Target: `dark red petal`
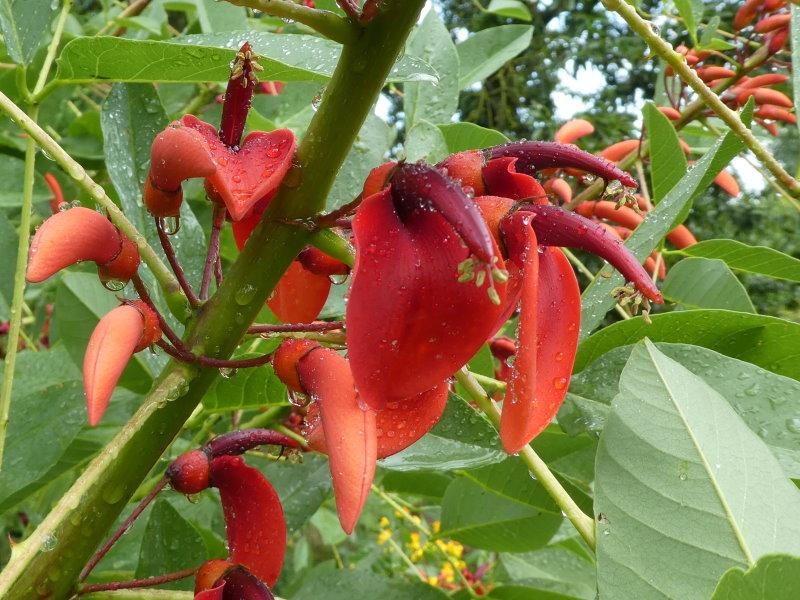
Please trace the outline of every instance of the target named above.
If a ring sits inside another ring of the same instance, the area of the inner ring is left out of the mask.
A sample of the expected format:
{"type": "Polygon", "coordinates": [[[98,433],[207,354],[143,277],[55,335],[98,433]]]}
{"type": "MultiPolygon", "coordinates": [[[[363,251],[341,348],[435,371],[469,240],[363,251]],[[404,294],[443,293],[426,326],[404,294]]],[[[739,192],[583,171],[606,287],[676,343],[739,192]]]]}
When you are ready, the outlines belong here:
{"type": "Polygon", "coordinates": [[[486,151],[489,157],[493,159],[501,157],[515,157],[519,159],[516,165],[517,170],[523,173],[532,173],[541,169],[550,168],[575,168],[592,173],[608,181],[618,180],[628,187],[633,188],[639,187],[636,180],[609,161],[586,152],[570,144],[562,144],[555,142],[525,141],[514,142],[493,147],[486,151]]]}
{"type": "Polygon", "coordinates": [[[345,275],[349,273],[350,269],[348,265],[334,258],[315,247],[309,246],[304,249],[298,256],[298,260],[306,270],[314,274],[327,276],[336,275],[345,275]]]}
{"type": "Polygon", "coordinates": [[[517,172],[515,166],[519,159],[511,157],[504,157],[490,160],[483,169],[483,178],[486,187],[487,193],[496,196],[508,198],[515,200],[528,200],[538,203],[547,203],[547,195],[543,188],[533,176],[517,172]]]}
{"type": "Polygon", "coordinates": [[[276,190],[291,166],[296,143],[293,133],[286,129],[269,132],[253,132],[247,136],[238,151],[234,151],[226,146],[218,137],[215,129],[190,114],[182,118],[181,123],[196,130],[204,136],[217,168],[206,180],[211,192],[224,202],[233,221],[242,220],[260,200],[276,190]]]}
{"type": "Polygon", "coordinates": [[[575,213],[554,206],[534,205],[525,205],[519,210],[536,215],[531,225],[536,233],[539,244],[547,246],[557,246],[578,248],[596,254],[613,265],[627,280],[633,282],[646,297],[657,303],[663,303],[663,298],[648,274],[639,263],[636,258],[619,239],[609,234],[600,224],[575,213]]]}
{"type": "Polygon", "coordinates": [[[269,585],[274,585],[280,573],[284,558],[286,543],[286,527],[282,507],[276,491],[259,471],[246,465],[240,456],[221,456],[211,461],[211,484],[219,489],[225,520],[231,561],[243,565],[251,572],[269,585]]]}
{"type": "Polygon", "coordinates": [[[229,570],[223,577],[224,587],[222,600],[274,600],[274,596],[266,585],[251,573],[239,565],[229,570]]]}
{"type": "Polygon", "coordinates": [[[205,447],[212,457],[216,457],[224,455],[238,455],[262,445],[277,445],[294,448],[298,447],[298,443],[293,439],[276,431],[265,429],[249,429],[237,430],[215,437],[205,447]]]}
{"type": "MultiPolygon", "coordinates": [[[[393,455],[412,445],[432,429],[441,417],[446,406],[450,385],[446,382],[412,398],[388,403],[387,407],[376,412],[377,452],[378,459],[393,455]]],[[[312,403],[306,416],[306,426],[304,432],[312,449],[327,454],[327,445],[317,403],[312,403]]]]}
{"type": "Polygon", "coordinates": [[[205,562],[199,567],[195,575],[195,594],[217,587],[221,587],[222,583],[219,581],[226,571],[236,566],[229,561],[221,559],[213,559],[205,562]]]}
{"type": "Polygon", "coordinates": [[[565,397],[577,347],[581,308],[579,287],[573,271],[567,259],[558,249],[545,247],[537,248],[536,239],[527,216],[518,213],[503,223],[503,229],[513,237],[526,237],[523,249],[517,244],[508,244],[513,261],[523,263],[523,289],[521,295],[517,350],[503,405],[500,433],[504,448],[510,453],[518,452],[546,427],[557,412],[565,397]]]}
{"type": "Polygon", "coordinates": [[[374,476],[377,457],[376,418],[374,412],[359,402],[348,361],[332,350],[320,347],[309,352],[299,361],[297,369],[302,387],[319,404],[322,422],[325,433],[338,515],[343,529],[349,534],[353,531],[368,496],[374,476]]]}
{"type": "MultiPolygon", "coordinates": [[[[375,409],[385,407],[387,402],[410,398],[441,383],[471,358],[483,342],[494,332],[503,307],[493,305],[487,292],[487,282],[480,288],[472,281],[458,283],[458,265],[471,255],[449,223],[438,212],[416,211],[401,220],[395,209],[390,190],[386,189],[364,200],[352,222],[357,252],[346,315],[349,356],[356,385],[362,398],[375,409]]],[[[507,286],[503,283],[494,283],[501,302],[505,301],[507,286]]],[[[504,269],[503,260],[499,257],[497,267],[504,269]]]]}
{"type": "Polygon", "coordinates": [[[250,108],[256,80],[253,71],[253,56],[250,44],[246,41],[240,49],[233,64],[237,72],[231,74],[227,86],[223,106],[219,136],[221,141],[228,147],[234,147],[239,145],[245,128],[248,113],[250,108]]]}
{"type": "Polygon", "coordinates": [[[194,600],[224,600],[224,596],[223,596],[225,584],[224,582],[216,587],[199,592],[195,592],[194,600]]]}

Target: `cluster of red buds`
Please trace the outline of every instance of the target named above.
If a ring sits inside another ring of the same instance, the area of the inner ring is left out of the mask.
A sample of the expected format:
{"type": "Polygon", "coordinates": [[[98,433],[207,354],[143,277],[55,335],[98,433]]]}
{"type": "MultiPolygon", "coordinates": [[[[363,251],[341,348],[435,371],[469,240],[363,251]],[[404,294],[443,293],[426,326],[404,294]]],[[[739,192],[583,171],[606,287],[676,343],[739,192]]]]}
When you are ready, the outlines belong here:
{"type": "Polygon", "coordinates": [[[787,0],[746,0],[736,13],[733,22],[733,30],[740,31],[748,27],[758,18],[753,28],[753,33],[761,35],[763,39],[763,43],[767,45],[770,54],[775,54],[784,48],[788,40],[790,29],[791,16],[789,12],[787,0]]]}

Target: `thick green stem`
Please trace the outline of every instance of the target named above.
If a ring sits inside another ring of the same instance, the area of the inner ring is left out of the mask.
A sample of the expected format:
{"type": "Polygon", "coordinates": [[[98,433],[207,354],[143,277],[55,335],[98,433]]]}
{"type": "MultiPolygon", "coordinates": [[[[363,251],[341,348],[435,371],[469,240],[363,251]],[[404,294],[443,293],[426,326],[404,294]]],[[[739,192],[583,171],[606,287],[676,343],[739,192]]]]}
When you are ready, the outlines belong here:
{"type": "MultiPolygon", "coordinates": [[[[291,261],[308,241],[308,229],[285,224],[293,219],[311,217],[321,209],[339,170],[422,8],[425,0],[394,0],[384,2],[382,12],[364,28],[362,36],[352,45],[346,46],[321,103],[298,149],[295,167],[287,176],[280,191],[216,294],[204,305],[186,337],[189,346],[221,359],[230,355],[291,261]]],[[[0,598],[31,600],[45,596],[55,600],[67,598],[73,590],[78,574],[148,472],[177,434],[219,372],[171,363],[166,367],[134,416],[87,468],[29,538],[15,547],[14,555],[0,576],[0,598]]]]}
{"type": "MultiPolygon", "coordinates": [[[[530,445],[526,445],[520,452],[519,456],[536,479],[553,499],[581,536],[592,549],[596,548],[595,528],[593,519],[584,513],[530,445]]],[[[499,429],[500,419],[500,413],[479,383],[467,369],[463,368],[456,373],[456,379],[464,388],[483,413],[488,417],[495,427],[499,429]]]]}
{"type": "Polygon", "coordinates": [[[349,20],[329,11],[313,8],[287,0],[226,0],[231,4],[239,6],[252,8],[273,16],[292,20],[310,27],[331,40],[344,44],[353,43],[358,37],[360,28],[349,20]]]}
{"type": "Polygon", "coordinates": [[[310,241],[313,246],[332,257],[342,262],[352,268],[355,263],[355,252],[350,242],[329,229],[320,229],[312,234],[310,241]]]}
{"type": "Polygon", "coordinates": [[[800,183],[785,170],[765,147],[761,145],[751,131],[742,121],[737,113],[729,108],[700,78],[694,70],[686,63],[685,58],[674,50],[671,45],[654,32],[651,24],[638,15],[635,8],[624,0],[602,0],[605,7],[619,14],[638,35],[647,43],[651,50],[669,64],[673,69],[698,95],[701,100],[732,130],[775,177],[795,197],[800,196],[800,183]]]}

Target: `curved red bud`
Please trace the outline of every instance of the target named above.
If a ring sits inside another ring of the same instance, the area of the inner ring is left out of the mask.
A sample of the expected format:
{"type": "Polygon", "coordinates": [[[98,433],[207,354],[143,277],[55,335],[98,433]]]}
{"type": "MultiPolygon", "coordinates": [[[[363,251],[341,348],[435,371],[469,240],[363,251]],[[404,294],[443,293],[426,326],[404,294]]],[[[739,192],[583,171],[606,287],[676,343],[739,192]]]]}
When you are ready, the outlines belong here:
{"type": "Polygon", "coordinates": [[[26,278],[29,283],[37,283],[45,280],[60,270],[75,263],[88,260],[107,267],[122,281],[127,281],[138,268],[138,249],[134,252],[130,248],[130,243],[114,226],[106,217],[95,211],[82,207],[78,207],[59,212],[46,219],[36,232],[31,242],[26,278]]]}
{"type": "Polygon", "coordinates": [[[109,400],[120,377],[130,359],[145,339],[145,317],[140,307],[129,304],[124,304],[114,309],[101,318],[91,336],[85,352],[83,367],[83,378],[89,423],[92,427],[98,424],[108,405],[109,400]]]}
{"type": "Polygon", "coordinates": [[[207,177],[214,173],[216,167],[205,137],[195,129],[179,121],[172,123],[154,138],[151,148],[151,161],[149,177],[154,187],[165,192],[176,192],[180,190],[182,182],[192,178],[207,177]]]}
{"type": "Polygon", "coordinates": [[[766,33],[788,26],[791,20],[791,15],[787,13],[782,13],[784,14],[771,15],[759,20],[754,27],[754,30],[758,33],[766,33]]]}
{"type": "Polygon", "coordinates": [[[266,585],[258,578],[241,566],[235,566],[225,573],[222,579],[224,585],[222,597],[222,600],[274,600],[274,596],[266,585]]]}
{"type": "Polygon", "coordinates": [[[595,128],[590,122],[584,119],[572,119],[560,127],[555,134],[554,139],[557,143],[569,144],[574,142],[578,139],[594,132],[595,128]]]}
{"type": "Polygon", "coordinates": [[[516,165],[519,158],[509,157],[504,157],[491,160],[487,163],[482,172],[486,190],[490,195],[508,198],[516,200],[528,200],[532,202],[547,203],[547,196],[544,190],[537,180],[532,175],[516,172],[516,165]]]}
{"type": "MultiPolygon", "coordinates": [[[[626,206],[619,207],[612,201],[590,201],[579,204],[576,208],[577,213],[587,218],[592,216],[606,219],[634,231],[644,219],[643,215],[638,214],[632,209],[626,206]]],[[[697,243],[696,239],[684,225],[678,225],[665,236],[675,246],[680,249],[697,243]]]]}
{"type": "Polygon", "coordinates": [[[747,88],[741,91],[737,96],[737,101],[740,105],[744,105],[747,101],[749,97],[753,96],[757,105],[768,104],[786,108],[792,108],[793,104],[792,100],[780,91],[769,88],[759,87],[761,88],[747,88]]]}
{"type": "Polygon", "coordinates": [[[205,139],[217,168],[206,180],[206,189],[211,197],[223,201],[233,221],[238,221],[246,217],[261,199],[274,192],[279,186],[292,164],[296,143],[293,133],[287,129],[277,130],[270,132],[253,132],[246,137],[237,152],[226,146],[219,138],[215,129],[192,115],[186,115],[181,120],[182,124],[200,133],[205,139]]]}
{"type": "Polygon", "coordinates": [[[641,143],[639,139],[628,139],[616,143],[609,146],[599,153],[601,157],[613,162],[619,162],[629,154],[632,152],[638,151],[641,143]]]}
{"type": "Polygon", "coordinates": [[[717,66],[709,66],[696,69],[697,74],[701,80],[707,83],[719,79],[727,79],[735,76],[736,72],[728,68],[717,66]]]}
{"type": "Polygon", "coordinates": [[[225,455],[238,455],[262,445],[278,445],[297,449],[298,444],[294,439],[273,430],[256,428],[252,429],[237,430],[215,437],[205,446],[205,450],[214,458],[225,455]]]}
{"type": "Polygon", "coordinates": [[[678,121],[681,117],[681,113],[676,109],[670,106],[659,106],[658,109],[661,113],[665,115],[668,119],[672,121],[678,121]]]}
{"type": "Polygon", "coordinates": [[[493,159],[504,157],[513,157],[519,159],[515,166],[519,172],[531,174],[538,170],[548,168],[574,168],[589,172],[607,181],[618,180],[626,186],[632,188],[637,188],[638,184],[634,178],[608,161],[584,151],[572,145],[553,142],[546,142],[524,141],[500,145],[487,150],[487,154],[493,159]]]}
{"type": "Polygon", "coordinates": [[[138,246],[132,241],[119,232],[120,246],[119,254],[109,262],[105,264],[98,264],[98,276],[101,281],[105,283],[114,280],[126,282],[137,272],[140,261],[140,257],[138,246]]]}
{"type": "Polygon", "coordinates": [[[537,248],[537,239],[531,226],[532,216],[517,212],[504,221],[502,226],[511,259],[523,265],[521,271],[523,282],[520,305],[517,351],[504,399],[499,436],[507,453],[517,453],[548,425],[557,412],[565,397],[577,348],[580,318],[580,290],[573,271],[566,257],[557,248],[537,248]]]}
{"type": "Polygon", "coordinates": [[[388,185],[388,181],[393,171],[397,167],[397,163],[392,160],[372,169],[366,179],[362,191],[362,197],[366,198],[384,189],[388,185]]]}
{"type": "Polygon", "coordinates": [[[543,186],[545,191],[556,196],[560,202],[565,204],[570,202],[572,198],[572,189],[568,182],[561,178],[553,178],[547,180],[543,186]]]}
{"type": "MultiPolygon", "coordinates": [[[[386,407],[376,412],[377,458],[381,459],[395,454],[410,446],[431,430],[441,417],[447,404],[449,384],[445,382],[412,398],[388,403],[386,407]]],[[[320,417],[318,403],[311,403],[306,418],[306,425],[303,433],[307,438],[310,448],[321,453],[328,453],[324,430],[320,417]]]]}
{"type": "Polygon", "coordinates": [[[245,464],[240,456],[221,456],[211,460],[211,484],[219,489],[225,521],[231,562],[242,565],[259,579],[271,586],[277,581],[284,559],[286,543],[286,526],[282,507],[277,493],[260,471],[245,464]]]}
{"type": "Polygon", "coordinates": [[[438,164],[437,166],[446,170],[449,177],[460,182],[463,188],[472,190],[473,195],[477,196],[484,195],[485,189],[483,180],[482,171],[484,164],[484,158],[482,152],[478,150],[470,150],[451,155],[438,164]]]}
{"type": "Polygon", "coordinates": [[[247,118],[257,80],[254,71],[255,56],[249,43],[245,42],[241,47],[232,64],[232,72],[227,85],[223,105],[219,135],[221,141],[228,147],[238,146],[245,128],[247,118]]]}
{"type": "Polygon", "coordinates": [[[737,88],[741,89],[761,87],[784,83],[790,79],[788,75],[772,73],[765,74],[750,78],[744,78],[737,83],[737,88]]]}
{"type": "MultiPolygon", "coordinates": [[[[479,275],[460,284],[459,275],[474,275],[470,269],[465,273],[463,267],[472,256],[453,227],[437,212],[426,210],[409,211],[402,219],[395,207],[392,191],[388,188],[363,200],[353,221],[353,230],[357,252],[346,315],[349,357],[356,385],[363,400],[378,410],[389,402],[410,398],[441,383],[468,361],[486,339],[493,333],[506,296],[506,284],[498,281],[493,285],[499,305],[494,305],[487,288],[492,278],[479,275]],[[486,280],[478,288],[478,276],[486,280]]],[[[506,267],[499,255],[495,266],[499,271],[506,267]]]]}
{"type": "Polygon", "coordinates": [[[377,456],[376,416],[374,412],[360,403],[348,361],[332,350],[320,347],[307,353],[299,362],[297,368],[303,389],[319,404],[322,422],[326,439],[337,509],[341,526],[347,534],[352,533],[368,496],[374,476],[377,456]]]}
{"type": "Polygon", "coordinates": [[[797,122],[796,116],[792,113],[780,107],[766,104],[760,106],[754,115],[757,117],[794,124],[797,122]]]}
{"type": "Polygon", "coordinates": [[[54,197],[49,202],[52,213],[54,214],[60,211],[62,205],[66,204],[61,187],[56,177],[52,174],[48,172],[43,175],[44,179],[54,197]]]}
{"type": "Polygon", "coordinates": [[[552,206],[534,205],[526,205],[520,210],[537,216],[531,223],[539,243],[546,246],[559,246],[577,248],[593,253],[610,263],[629,281],[633,282],[646,297],[657,303],[663,303],[663,298],[648,274],[621,241],[607,232],[601,225],[576,213],[552,206]]]}
{"type": "Polygon", "coordinates": [[[511,372],[511,367],[508,361],[512,357],[516,355],[516,342],[507,336],[501,336],[491,340],[489,344],[492,355],[500,362],[499,368],[495,369],[495,375],[497,379],[507,382],[510,378],[511,372]]]}
{"type": "Polygon", "coordinates": [[[214,589],[221,588],[221,583],[218,583],[225,573],[237,565],[227,560],[221,559],[213,559],[205,562],[200,566],[195,575],[195,586],[194,590],[195,594],[214,589]]]}
{"type": "Polygon", "coordinates": [[[347,275],[350,271],[350,267],[344,263],[334,258],[315,247],[309,246],[304,249],[298,256],[298,262],[308,271],[316,275],[322,275],[327,277],[333,275],[347,275]]]}
{"type": "MultiPolygon", "coordinates": [[[[170,464],[166,471],[166,475],[173,489],[183,494],[197,494],[209,487],[210,463],[208,455],[202,449],[195,449],[181,455],[170,464]]],[[[197,579],[199,583],[199,573],[197,579]]],[[[216,576],[212,581],[216,581],[216,576]]]]}
{"type": "Polygon", "coordinates": [[[740,188],[738,183],[732,175],[725,170],[721,170],[714,179],[714,183],[721,189],[734,198],[740,194],[740,188]]]}
{"type": "Polygon", "coordinates": [[[281,344],[274,353],[272,358],[272,362],[275,373],[278,377],[290,390],[301,393],[305,393],[299,378],[297,367],[300,360],[310,351],[320,346],[319,343],[311,340],[294,338],[287,338],[281,344]]]}

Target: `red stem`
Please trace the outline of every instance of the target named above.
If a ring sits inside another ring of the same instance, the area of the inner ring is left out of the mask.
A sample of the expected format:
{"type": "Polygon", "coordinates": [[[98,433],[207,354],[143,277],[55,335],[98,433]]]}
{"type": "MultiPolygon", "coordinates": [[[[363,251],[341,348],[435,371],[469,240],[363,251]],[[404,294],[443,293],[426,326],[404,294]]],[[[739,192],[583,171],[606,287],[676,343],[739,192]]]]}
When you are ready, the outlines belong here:
{"type": "MultiPolygon", "coordinates": [[[[119,539],[130,527],[145,509],[165,486],[168,482],[167,477],[162,477],[149,493],[144,497],[129,516],[117,530],[95,554],[80,573],[78,581],[82,581],[86,579],[91,572],[119,539]]],[[[88,593],[85,588],[79,593],[88,593]]]]}
{"type": "Polygon", "coordinates": [[[157,316],[162,332],[175,347],[182,348],[183,344],[181,339],[169,325],[153,302],[143,282],[137,272],[131,279],[135,289],[141,300],[145,302],[154,312],[157,316]]]}
{"type": "Polygon", "coordinates": [[[238,455],[261,445],[277,445],[287,447],[296,448],[300,445],[291,438],[275,431],[267,429],[247,429],[232,432],[218,436],[209,442],[206,446],[212,458],[224,455],[238,455]]]}
{"type": "Polygon", "coordinates": [[[227,212],[224,204],[213,201],[213,217],[208,250],[203,272],[199,298],[204,301],[208,298],[211,279],[219,257],[220,243],[220,233],[226,217],[227,212]]]}
{"type": "Polygon", "coordinates": [[[345,321],[330,321],[332,322],[310,323],[280,324],[275,324],[253,325],[248,329],[248,333],[270,333],[293,332],[320,332],[344,328],[345,321]]]}
{"type": "Polygon", "coordinates": [[[130,589],[135,589],[154,586],[187,578],[195,574],[197,570],[196,566],[195,568],[189,568],[173,573],[135,580],[88,585],[83,587],[78,591],[78,595],[82,595],[96,592],[111,591],[130,589]]]}
{"type": "Polygon", "coordinates": [[[272,353],[248,359],[232,359],[228,360],[196,355],[184,350],[177,348],[171,346],[162,340],[160,340],[155,344],[168,354],[180,362],[184,362],[198,364],[202,366],[214,368],[228,368],[233,369],[257,367],[265,364],[270,361],[272,357],[272,353]]]}
{"type": "Polygon", "coordinates": [[[338,225],[340,220],[354,212],[358,207],[363,199],[360,193],[355,199],[348,203],[329,213],[315,217],[315,224],[319,227],[330,227],[338,225]]]}
{"type": "Polygon", "coordinates": [[[161,226],[160,219],[155,219],[158,236],[166,257],[180,286],[192,307],[196,308],[201,304],[188,281],[175,253],[174,249],[168,236],[161,226]]]}

